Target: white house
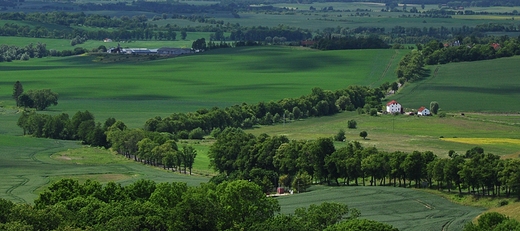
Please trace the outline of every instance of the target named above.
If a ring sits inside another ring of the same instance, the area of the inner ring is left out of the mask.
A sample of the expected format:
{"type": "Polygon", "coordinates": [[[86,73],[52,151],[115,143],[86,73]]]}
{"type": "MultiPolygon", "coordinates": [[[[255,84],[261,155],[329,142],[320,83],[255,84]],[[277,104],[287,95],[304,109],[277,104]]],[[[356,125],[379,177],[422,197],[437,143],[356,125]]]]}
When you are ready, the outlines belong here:
{"type": "Polygon", "coordinates": [[[389,102],[388,102],[386,106],[386,112],[391,113],[402,113],[402,106],[397,101],[393,100],[389,102]]]}
{"type": "Polygon", "coordinates": [[[421,116],[427,116],[431,115],[430,112],[430,110],[424,107],[422,107],[418,109],[418,113],[417,114],[421,116]]]}

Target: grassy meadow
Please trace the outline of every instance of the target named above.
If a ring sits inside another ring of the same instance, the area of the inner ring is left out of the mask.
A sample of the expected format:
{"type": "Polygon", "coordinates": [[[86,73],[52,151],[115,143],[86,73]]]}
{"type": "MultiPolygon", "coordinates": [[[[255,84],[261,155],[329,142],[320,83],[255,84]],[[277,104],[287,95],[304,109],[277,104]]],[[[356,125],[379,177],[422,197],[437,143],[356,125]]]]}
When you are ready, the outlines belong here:
{"type": "Polygon", "coordinates": [[[520,56],[482,61],[470,62],[452,63],[444,65],[428,67],[433,70],[438,67],[438,73],[421,81],[410,83],[396,94],[390,98],[398,101],[406,108],[417,109],[422,106],[429,107],[430,101],[438,101],[441,110],[461,112],[503,112],[516,113],[520,112],[520,104],[517,103],[520,96],[520,84],[518,80],[517,65],[520,60],[520,56]]]}
{"type": "MultiPolygon", "coordinates": [[[[412,152],[416,151],[431,151],[441,157],[447,157],[448,151],[452,150],[462,154],[466,151],[476,146],[483,147],[485,151],[506,157],[518,157],[520,153],[520,126],[482,120],[474,117],[470,114],[465,116],[450,115],[442,119],[436,116],[428,117],[422,117],[403,115],[382,115],[375,117],[360,115],[354,112],[344,112],[334,116],[315,118],[274,126],[263,126],[250,131],[256,135],[264,133],[271,135],[284,135],[291,139],[315,139],[321,137],[333,137],[340,129],[344,129],[346,133],[346,139],[358,141],[366,147],[374,146],[380,150],[391,152],[396,151],[412,152]],[[357,123],[357,129],[347,129],[348,121],[354,119],[357,123]],[[367,131],[368,135],[365,140],[358,135],[362,131],[367,131]]],[[[511,115],[507,117],[520,120],[520,115],[511,115]]],[[[500,121],[501,116],[489,116],[496,121],[500,121]]],[[[337,147],[343,146],[344,142],[336,142],[337,147]]]]}

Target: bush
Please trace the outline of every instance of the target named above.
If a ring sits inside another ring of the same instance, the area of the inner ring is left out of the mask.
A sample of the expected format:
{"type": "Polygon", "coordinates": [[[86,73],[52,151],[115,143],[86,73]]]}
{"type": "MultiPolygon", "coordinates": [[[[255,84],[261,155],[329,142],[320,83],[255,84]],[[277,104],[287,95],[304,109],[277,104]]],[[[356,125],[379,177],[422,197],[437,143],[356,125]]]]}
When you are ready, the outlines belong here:
{"type": "Polygon", "coordinates": [[[377,109],[373,108],[371,109],[370,110],[370,116],[377,116],[377,109]]]}
{"type": "Polygon", "coordinates": [[[212,130],[210,134],[210,136],[215,137],[213,138],[217,138],[220,133],[222,132],[220,128],[216,128],[212,130]]]}
{"type": "Polygon", "coordinates": [[[190,134],[186,131],[185,130],[178,132],[177,137],[179,139],[188,139],[189,135],[190,134]]]}
{"type": "Polygon", "coordinates": [[[203,129],[199,127],[194,129],[189,133],[189,139],[203,139],[203,138],[205,134],[203,130],[201,130],[203,129]]]}
{"type": "Polygon", "coordinates": [[[357,128],[357,122],[354,120],[349,120],[348,123],[348,127],[349,129],[353,129],[357,128]]]}
{"type": "Polygon", "coordinates": [[[345,131],[342,129],[341,128],[334,138],[335,141],[345,141],[345,131]]]}
{"type": "Polygon", "coordinates": [[[446,117],[446,113],[445,112],[441,112],[437,115],[441,118],[442,118],[446,117]]]}

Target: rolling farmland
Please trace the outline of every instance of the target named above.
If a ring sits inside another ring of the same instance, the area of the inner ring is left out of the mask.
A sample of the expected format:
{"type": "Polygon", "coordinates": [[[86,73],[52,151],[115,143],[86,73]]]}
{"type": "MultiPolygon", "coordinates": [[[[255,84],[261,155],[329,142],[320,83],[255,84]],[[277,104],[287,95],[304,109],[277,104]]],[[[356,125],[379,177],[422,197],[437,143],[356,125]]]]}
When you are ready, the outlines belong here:
{"type": "Polygon", "coordinates": [[[430,77],[423,80],[408,84],[404,89],[394,96],[389,97],[398,101],[406,108],[418,109],[421,106],[429,106],[430,101],[438,101],[441,110],[447,111],[466,112],[470,111],[477,112],[488,112],[515,113],[520,111],[520,104],[517,103],[520,96],[520,85],[516,68],[520,60],[520,56],[498,59],[492,60],[471,62],[453,63],[437,66],[431,66],[432,73],[437,72],[430,77]],[[439,71],[432,71],[436,69],[437,67],[439,71]]]}
{"type": "Polygon", "coordinates": [[[376,85],[396,79],[393,69],[406,50],[362,50],[340,51],[319,51],[288,47],[270,47],[223,49],[199,55],[186,56],[171,59],[150,61],[145,58],[131,62],[124,62],[125,56],[120,56],[123,62],[107,64],[93,61],[94,57],[86,56],[63,58],[54,58],[34,59],[29,62],[0,63],[3,80],[0,84],[0,100],[5,107],[15,104],[10,97],[13,83],[20,80],[26,90],[48,88],[59,94],[59,105],[49,108],[48,113],[68,113],[72,115],[78,111],[88,110],[101,120],[111,117],[121,120],[131,127],[141,127],[147,119],[157,116],[167,116],[174,112],[183,112],[194,111],[202,108],[223,107],[241,103],[254,103],[281,99],[309,94],[314,87],[333,90],[344,88],[350,85],[376,85]]]}

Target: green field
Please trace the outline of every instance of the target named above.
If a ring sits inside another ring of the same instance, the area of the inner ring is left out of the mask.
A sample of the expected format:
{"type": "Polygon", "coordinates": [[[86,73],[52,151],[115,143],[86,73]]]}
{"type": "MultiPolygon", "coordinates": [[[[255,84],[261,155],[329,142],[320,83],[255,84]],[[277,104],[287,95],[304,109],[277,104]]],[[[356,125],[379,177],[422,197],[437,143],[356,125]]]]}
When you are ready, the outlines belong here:
{"type": "MultiPolygon", "coordinates": [[[[520,104],[517,103],[520,96],[520,83],[518,79],[517,65],[520,60],[520,56],[483,61],[455,63],[439,66],[437,74],[424,80],[409,84],[396,95],[391,97],[399,102],[406,108],[417,109],[422,106],[429,107],[430,101],[438,101],[441,110],[460,112],[501,112],[516,113],[520,112],[520,104]]],[[[434,72],[437,67],[433,66],[429,68],[434,72]]]]}
{"type": "Polygon", "coordinates": [[[392,225],[400,230],[405,230],[410,231],[415,230],[419,231],[428,230],[461,230],[466,223],[471,221],[478,215],[484,211],[483,208],[464,206],[455,204],[441,197],[421,191],[409,189],[389,187],[336,187],[314,186],[310,192],[277,197],[283,213],[292,213],[296,208],[307,207],[312,204],[319,204],[325,200],[331,202],[345,203],[351,208],[357,208],[361,213],[361,218],[374,220],[392,225]]]}
{"type": "MultiPolygon", "coordinates": [[[[48,109],[47,113],[68,113],[72,115],[78,111],[90,110],[100,121],[112,116],[132,127],[141,127],[147,119],[157,116],[167,116],[174,112],[185,112],[217,106],[222,107],[242,103],[256,103],[262,101],[278,100],[288,97],[296,97],[309,94],[314,87],[332,90],[345,88],[350,85],[371,85],[376,86],[387,81],[391,82],[396,78],[392,68],[408,50],[372,50],[320,51],[290,47],[267,46],[263,47],[226,49],[217,50],[198,55],[186,56],[163,60],[149,61],[147,57],[142,57],[141,61],[104,64],[91,61],[95,58],[89,56],[34,59],[28,62],[0,63],[0,73],[2,77],[0,84],[0,105],[7,107],[13,106],[14,102],[11,98],[13,84],[17,81],[21,82],[25,90],[48,88],[59,94],[59,104],[48,109]]],[[[126,60],[124,54],[120,60],[126,60]]]]}
{"type": "Polygon", "coordinates": [[[94,179],[101,182],[116,181],[124,185],[133,182],[138,179],[148,179],[160,182],[181,181],[186,182],[190,185],[197,185],[208,180],[206,177],[190,176],[168,172],[164,170],[150,167],[108,152],[94,148],[90,149],[85,149],[76,142],[70,141],[60,141],[48,139],[40,139],[7,135],[0,135],[0,174],[3,178],[0,182],[0,197],[14,201],[32,203],[43,187],[62,178],[72,178],[81,180],[94,179]]]}

